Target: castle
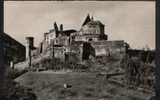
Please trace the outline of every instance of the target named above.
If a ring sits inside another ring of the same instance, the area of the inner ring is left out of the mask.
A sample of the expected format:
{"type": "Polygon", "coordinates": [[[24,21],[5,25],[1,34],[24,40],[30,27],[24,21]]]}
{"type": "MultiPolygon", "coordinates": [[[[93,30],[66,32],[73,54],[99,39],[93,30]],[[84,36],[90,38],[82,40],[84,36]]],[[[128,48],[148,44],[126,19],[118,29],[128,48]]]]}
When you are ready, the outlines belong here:
{"type": "Polygon", "coordinates": [[[48,32],[44,33],[44,38],[42,42],[40,43],[39,47],[34,47],[34,38],[32,37],[27,37],[26,40],[27,40],[26,47],[26,61],[30,61],[29,62],[30,65],[35,62],[35,63],[41,60],[39,58],[51,57],[49,58],[57,58],[64,62],[73,62],[80,63],[93,57],[102,56],[114,56],[120,58],[124,56],[129,45],[122,40],[120,40],[108,41],[108,35],[105,34],[105,25],[98,20],[96,20],[88,14],[79,31],[72,29],[68,30],[64,30],[63,28],[63,24],[61,24],[58,28],[58,26],[55,21],[54,26],[55,27],[48,32]],[[31,60],[31,59],[33,59],[32,63],[31,60]]]}

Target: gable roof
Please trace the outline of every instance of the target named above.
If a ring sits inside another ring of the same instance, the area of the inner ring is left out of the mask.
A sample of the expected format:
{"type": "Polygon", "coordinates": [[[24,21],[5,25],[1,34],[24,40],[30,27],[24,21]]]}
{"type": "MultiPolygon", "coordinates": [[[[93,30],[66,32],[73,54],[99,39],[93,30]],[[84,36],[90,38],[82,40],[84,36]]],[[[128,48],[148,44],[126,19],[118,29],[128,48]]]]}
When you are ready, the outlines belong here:
{"type": "Polygon", "coordinates": [[[83,26],[87,24],[87,23],[91,21],[90,15],[88,14],[85,20],[82,25],[83,26]]]}
{"type": "Polygon", "coordinates": [[[0,33],[0,39],[5,42],[8,43],[12,44],[16,44],[18,46],[25,47],[25,46],[10,36],[8,34],[4,33],[0,33]]]}

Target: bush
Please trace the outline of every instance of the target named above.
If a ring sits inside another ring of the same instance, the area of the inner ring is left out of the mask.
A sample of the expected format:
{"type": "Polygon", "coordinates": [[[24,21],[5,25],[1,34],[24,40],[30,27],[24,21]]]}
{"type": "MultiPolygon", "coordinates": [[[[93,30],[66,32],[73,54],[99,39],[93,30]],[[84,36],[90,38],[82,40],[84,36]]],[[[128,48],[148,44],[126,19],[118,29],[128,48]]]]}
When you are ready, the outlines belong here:
{"type": "Polygon", "coordinates": [[[60,89],[58,92],[58,99],[60,99],[68,97],[74,97],[78,95],[79,94],[75,91],[68,89],[60,89]]]}
{"type": "Polygon", "coordinates": [[[18,77],[28,71],[25,69],[26,70],[21,70],[11,69],[11,67],[8,71],[8,73],[7,77],[11,79],[14,79],[18,77]]]}
{"type": "Polygon", "coordinates": [[[33,93],[32,89],[31,89],[24,87],[21,86],[17,83],[9,79],[6,79],[4,82],[4,86],[0,88],[4,89],[3,90],[3,94],[0,95],[0,100],[36,100],[37,98],[35,94],[33,93]]]}

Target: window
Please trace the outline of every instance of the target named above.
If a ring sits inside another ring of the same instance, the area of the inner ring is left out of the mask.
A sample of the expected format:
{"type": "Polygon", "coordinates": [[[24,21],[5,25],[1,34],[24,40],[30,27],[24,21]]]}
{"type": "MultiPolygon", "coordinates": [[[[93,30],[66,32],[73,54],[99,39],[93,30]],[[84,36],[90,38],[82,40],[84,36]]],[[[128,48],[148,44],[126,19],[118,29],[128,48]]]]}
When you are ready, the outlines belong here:
{"type": "Polygon", "coordinates": [[[88,41],[92,41],[94,39],[90,38],[89,37],[88,41]]]}

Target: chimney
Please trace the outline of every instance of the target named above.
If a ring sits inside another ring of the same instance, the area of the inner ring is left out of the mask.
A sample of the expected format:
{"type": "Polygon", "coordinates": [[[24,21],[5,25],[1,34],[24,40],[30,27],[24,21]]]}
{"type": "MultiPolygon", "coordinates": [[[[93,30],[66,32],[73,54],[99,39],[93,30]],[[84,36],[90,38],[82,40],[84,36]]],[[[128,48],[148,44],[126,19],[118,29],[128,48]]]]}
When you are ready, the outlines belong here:
{"type": "Polygon", "coordinates": [[[56,22],[55,21],[54,26],[55,31],[58,31],[58,27],[56,22]]]}
{"type": "Polygon", "coordinates": [[[58,32],[58,27],[56,23],[55,21],[54,26],[54,28],[56,36],[57,38],[59,34],[58,35],[59,30],[58,32]]]}

